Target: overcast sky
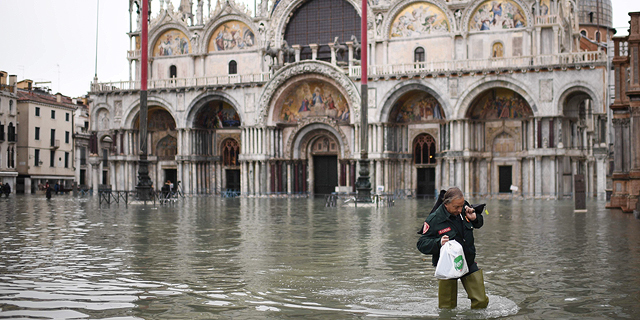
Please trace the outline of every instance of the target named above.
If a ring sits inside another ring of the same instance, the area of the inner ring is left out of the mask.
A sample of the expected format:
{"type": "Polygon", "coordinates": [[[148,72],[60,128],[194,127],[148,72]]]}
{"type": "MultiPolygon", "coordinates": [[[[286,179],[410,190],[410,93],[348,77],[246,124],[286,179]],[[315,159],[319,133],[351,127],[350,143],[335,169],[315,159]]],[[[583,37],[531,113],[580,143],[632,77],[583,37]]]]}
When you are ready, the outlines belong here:
{"type": "MultiPolygon", "coordinates": [[[[96,21],[98,0],[0,0],[0,21],[2,21],[4,42],[0,47],[0,70],[17,75],[19,80],[30,79],[36,82],[51,82],[41,85],[50,87],[53,93],[60,92],[67,96],[76,97],[86,95],[95,73],[96,53],[96,21]]],[[[99,4],[97,74],[100,82],[129,80],[129,68],[126,56],[129,49],[129,23],[128,0],[101,0],[99,4]]],[[[613,0],[613,24],[617,29],[617,35],[627,35],[629,11],[640,11],[640,0],[613,0]]],[[[159,0],[152,0],[152,16],[157,15],[159,0]]],[[[253,0],[241,0],[249,5],[253,10],[253,0]]],[[[176,9],[179,5],[180,0],[171,0],[176,9]]]]}

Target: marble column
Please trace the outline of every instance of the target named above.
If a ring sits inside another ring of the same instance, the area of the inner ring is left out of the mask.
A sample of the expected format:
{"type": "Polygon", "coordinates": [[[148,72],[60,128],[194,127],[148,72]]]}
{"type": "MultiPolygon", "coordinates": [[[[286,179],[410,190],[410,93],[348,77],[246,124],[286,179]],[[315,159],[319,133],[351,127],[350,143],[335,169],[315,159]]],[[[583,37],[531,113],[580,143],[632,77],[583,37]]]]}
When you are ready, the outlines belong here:
{"type": "Polygon", "coordinates": [[[287,194],[290,195],[292,194],[292,183],[293,185],[292,176],[293,176],[292,171],[293,170],[291,162],[287,162],[286,164],[287,180],[287,194]]]}

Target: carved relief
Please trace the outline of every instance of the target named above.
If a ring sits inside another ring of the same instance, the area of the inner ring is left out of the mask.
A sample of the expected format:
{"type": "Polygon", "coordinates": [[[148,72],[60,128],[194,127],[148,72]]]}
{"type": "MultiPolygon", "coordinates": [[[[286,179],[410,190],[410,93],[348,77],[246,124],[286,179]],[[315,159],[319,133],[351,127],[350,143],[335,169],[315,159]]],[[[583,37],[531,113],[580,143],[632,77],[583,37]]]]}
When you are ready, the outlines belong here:
{"type": "Polygon", "coordinates": [[[341,129],[336,120],[330,118],[324,117],[320,117],[318,118],[305,118],[298,122],[298,124],[294,130],[289,136],[285,149],[285,158],[291,159],[293,151],[292,146],[300,131],[307,126],[315,123],[324,124],[329,126],[333,128],[341,136],[337,137],[340,140],[341,144],[344,148],[344,153],[345,157],[349,157],[350,153],[347,137],[341,129]]]}
{"type": "Polygon", "coordinates": [[[553,100],[553,79],[542,79],[539,81],[540,99],[543,102],[549,102],[553,100]]]}

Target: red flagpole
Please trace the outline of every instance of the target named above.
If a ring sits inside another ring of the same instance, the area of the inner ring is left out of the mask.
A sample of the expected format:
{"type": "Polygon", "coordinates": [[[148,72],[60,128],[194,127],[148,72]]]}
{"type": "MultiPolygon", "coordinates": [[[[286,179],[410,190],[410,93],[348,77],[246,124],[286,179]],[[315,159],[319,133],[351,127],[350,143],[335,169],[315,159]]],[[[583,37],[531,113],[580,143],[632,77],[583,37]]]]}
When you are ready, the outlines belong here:
{"type": "Polygon", "coordinates": [[[143,0],[142,3],[141,20],[142,24],[141,37],[141,85],[140,89],[143,91],[147,90],[148,63],[148,10],[148,0],[143,0]]]}
{"type": "Polygon", "coordinates": [[[361,46],[360,50],[361,72],[361,111],[360,115],[361,119],[360,130],[360,145],[359,176],[356,185],[357,193],[356,202],[371,202],[371,183],[369,177],[368,143],[368,99],[367,50],[368,46],[367,35],[367,0],[362,0],[361,27],[361,46]]]}
{"type": "Polygon", "coordinates": [[[361,28],[361,84],[366,85],[368,84],[367,81],[368,80],[367,75],[367,45],[368,47],[367,40],[367,0],[362,0],[361,28]]]}

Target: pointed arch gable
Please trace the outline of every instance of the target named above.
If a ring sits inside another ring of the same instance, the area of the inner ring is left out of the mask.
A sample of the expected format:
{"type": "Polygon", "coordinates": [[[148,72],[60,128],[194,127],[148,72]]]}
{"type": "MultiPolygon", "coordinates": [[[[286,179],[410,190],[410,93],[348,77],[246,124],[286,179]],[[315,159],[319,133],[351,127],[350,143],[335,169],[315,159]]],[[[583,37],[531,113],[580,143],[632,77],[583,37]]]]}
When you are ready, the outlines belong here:
{"type": "MultiPolygon", "coordinates": [[[[446,30],[438,30],[437,34],[446,34],[455,29],[455,19],[452,11],[448,9],[447,5],[442,0],[403,0],[395,4],[384,19],[382,28],[385,38],[393,38],[393,29],[400,16],[405,14],[409,10],[413,16],[413,11],[421,6],[426,9],[424,17],[421,16],[422,20],[428,19],[432,21],[428,25],[424,26],[427,21],[421,21],[421,25],[430,29],[435,28],[441,28],[443,21],[446,25],[446,30]],[[444,15],[443,17],[439,17],[439,15],[444,15]]],[[[428,32],[428,34],[434,34],[434,32],[428,32]]],[[[417,35],[421,37],[422,35],[417,35]]]]}
{"type": "Polygon", "coordinates": [[[188,42],[189,46],[189,53],[193,53],[193,47],[191,41],[191,33],[188,28],[181,24],[175,22],[171,22],[163,25],[160,27],[150,32],[149,37],[149,46],[148,50],[149,57],[153,57],[156,49],[160,41],[161,41],[164,37],[166,41],[166,34],[174,30],[180,33],[185,37],[188,42]]]}
{"type": "MultiPolygon", "coordinates": [[[[219,34],[219,31],[226,26],[230,29],[239,30],[241,33],[243,45],[241,49],[244,51],[254,51],[260,49],[260,40],[257,31],[257,26],[253,23],[251,19],[241,14],[232,13],[223,16],[218,19],[210,19],[207,25],[204,29],[201,44],[205,51],[206,52],[210,53],[222,51],[238,50],[237,45],[233,48],[228,48],[228,50],[212,50],[210,46],[215,45],[216,38],[219,34]],[[247,39],[251,39],[253,43],[249,44],[247,39]]],[[[235,37],[235,33],[231,35],[235,37]]]]}
{"type": "MultiPolygon", "coordinates": [[[[463,25],[461,29],[464,33],[482,31],[482,22],[489,19],[489,23],[493,23],[497,20],[493,18],[494,15],[492,6],[505,4],[505,7],[510,7],[512,10],[507,11],[503,8],[500,12],[505,14],[506,25],[512,27],[504,28],[504,30],[521,30],[527,27],[534,25],[532,13],[528,10],[529,6],[524,3],[520,0],[488,0],[484,1],[479,1],[466,9],[462,20],[463,25]],[[508,12],[510,12],[510,18],[506,20],[508,12]],[[513,13],[517,11],[517,15],[513,13]],[[522,24],[521,27],[518,23],[522,24]]],[[[502,21],[496,21],[501,23],[502,21]]]]}
{"type": "Polygon", "coordinates": [[[423,82],[419,80],[411,80],[407,81],[403,81],[392,88],[387,93],[382,99],[383,105],[378,121],[381,123],[391,122],[389,118],[397,101],[405,94],[411,91],[422,91],[428,93],[437,100],[443,113],[443,118],[447,119],[451,117],[451,112],[450,108],[444,99],[442,99],[442,95],[434,89],[423,82]]]}

